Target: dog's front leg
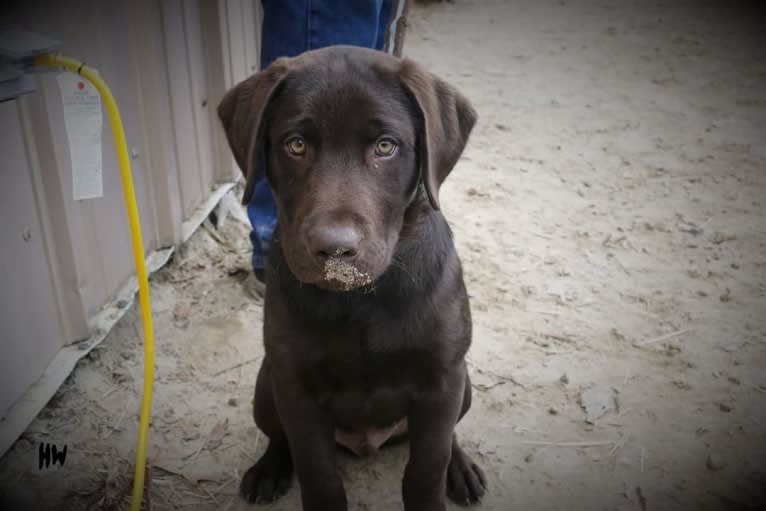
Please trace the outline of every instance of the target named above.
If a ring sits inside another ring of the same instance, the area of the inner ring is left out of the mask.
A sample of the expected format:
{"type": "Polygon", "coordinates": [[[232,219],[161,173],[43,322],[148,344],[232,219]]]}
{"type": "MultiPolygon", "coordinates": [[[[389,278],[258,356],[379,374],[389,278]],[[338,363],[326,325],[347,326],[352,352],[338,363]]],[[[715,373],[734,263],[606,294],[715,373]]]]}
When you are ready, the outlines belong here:
{"type": "Polygon", "coordinates": [[[421,393],[411,404],[408,416],[408,434],[410,441],[410,456],[405,471],[403,482],[403,496],[405,511],[446,511],[445,503],[447,468],[450,461],[453,435],[460,411],[464,391],[465,369],[462,367],[449,374],[438,388],[421,393]]]}
{"type": "Polygon", "coordinates": [[[304,511],[347,511],[347,504],[345,492],[342,481],[337,471],[334,426],[330,415],[321,409],[318,403],[292,382],[274,382],[277,409],[287,437],[300,487],[304,511]]]}

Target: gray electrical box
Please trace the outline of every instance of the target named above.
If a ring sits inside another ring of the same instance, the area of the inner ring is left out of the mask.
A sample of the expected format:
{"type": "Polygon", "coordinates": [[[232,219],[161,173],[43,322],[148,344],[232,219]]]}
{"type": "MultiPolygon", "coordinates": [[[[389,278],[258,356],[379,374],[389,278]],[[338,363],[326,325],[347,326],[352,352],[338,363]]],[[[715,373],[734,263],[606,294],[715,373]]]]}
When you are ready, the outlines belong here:
{"type": "Polygon", "coordinates": [[[0,29],[0,102],[15,98],[20,95],[35,91],[35,79],[25,72],[34,65],[34,58],[38,55],[51,52],[60,46],[61,42],[39,34],[18,29],[0,29]]]}

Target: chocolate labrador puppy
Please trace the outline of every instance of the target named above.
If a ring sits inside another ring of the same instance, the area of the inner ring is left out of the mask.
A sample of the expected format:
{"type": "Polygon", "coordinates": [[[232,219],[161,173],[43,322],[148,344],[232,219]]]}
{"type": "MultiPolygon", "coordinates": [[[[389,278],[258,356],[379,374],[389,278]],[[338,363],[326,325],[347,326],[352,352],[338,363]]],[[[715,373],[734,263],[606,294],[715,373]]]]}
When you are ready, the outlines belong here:
{"type": "Polygon", "coordinates": [[[370,454],[388,440],[407,434],[411,454],[403,477],[403,500],[406,511],[444,511],[445,494],[463,506],[478,501],[486,491],[484,474],[459,447],[453,428],[470,407],[471,389],[464,358],[471,341],[471,321],[468,298],[450,229],[440,210],[438,190],[460,156],[477,116],[467,100],[449,85],[412,62],[362,48],[334,46],[278,61],[230,90],[217,109],[237,163],[247,178],[243,202],[249,202],[257,174],[264,171],[275,193],[279,220],[270,251],[264,312],[265,356],[257,379],[254,401],[254,421],[270,440],[264,455],[245,474],[239,491],[249,501],[270,502],[286,492],[294,470],[298,477],[304,511],[338,511],[348,509],[344,488],[336,467],[336,442],[358,454],[370,454]]]}

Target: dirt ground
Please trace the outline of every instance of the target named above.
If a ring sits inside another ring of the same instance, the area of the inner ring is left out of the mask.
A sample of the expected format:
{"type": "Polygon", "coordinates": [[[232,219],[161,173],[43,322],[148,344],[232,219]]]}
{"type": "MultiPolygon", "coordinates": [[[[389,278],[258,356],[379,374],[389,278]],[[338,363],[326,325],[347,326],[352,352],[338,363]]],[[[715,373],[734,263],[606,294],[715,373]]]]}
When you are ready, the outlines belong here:
{"type": "MultiPolygon", "coordinates": [[[[472,301],[475,334],[469,362],[475,389],[473,408],[457,428],[463,444],[488,475],[490,489],[479,510],[761,510],[766,501],[766,38],[764,18],[739,3],[666,1],[645,2],[460,0],[416,6],[412,16],[405,52],[461,89],[481,115],[465,155],[443,188],[442,204],[454,230],[472,301]]],[[[203,227],[152,280],[158,346],[149,492],[152,509],[250,510],[236,495],[239,477],[266,447],[252,420],[250,400],[261,355],[262,306],[246,293],[247,228],[230,215],[221,228],[203,227]]],[[[0,464],[0,481],[31,509],[124,509],[130,483],[142,373],[138,318],[131,310],[100,347],[87,357],[0,464]],[[39,472],[37,465],[38,442],[69,444],[66,466],[39,472]]],[[[364,460],[340,457],[351,510],[401,510],[400,481],[408,449],[400,444],[364,460]]],[[[287,496],[266,510],[299,510],[296,484],[287,496]]]]}

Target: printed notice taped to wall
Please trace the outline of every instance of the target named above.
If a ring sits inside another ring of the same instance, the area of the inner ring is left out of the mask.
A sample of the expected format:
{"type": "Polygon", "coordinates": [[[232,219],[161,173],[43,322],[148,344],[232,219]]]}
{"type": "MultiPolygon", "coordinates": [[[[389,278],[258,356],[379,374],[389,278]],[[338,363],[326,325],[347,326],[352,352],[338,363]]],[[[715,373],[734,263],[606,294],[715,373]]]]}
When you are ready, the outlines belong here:
{"type": "Polygon", "coordinates": [[[102,108],[100,95],[95,87],[81,76],[71,73],[63,73],[57,76],[63,104],[63,111],[71,158],[73,182],[73,196],[75,200],[103,197],[102,164],[102,108]]]}

